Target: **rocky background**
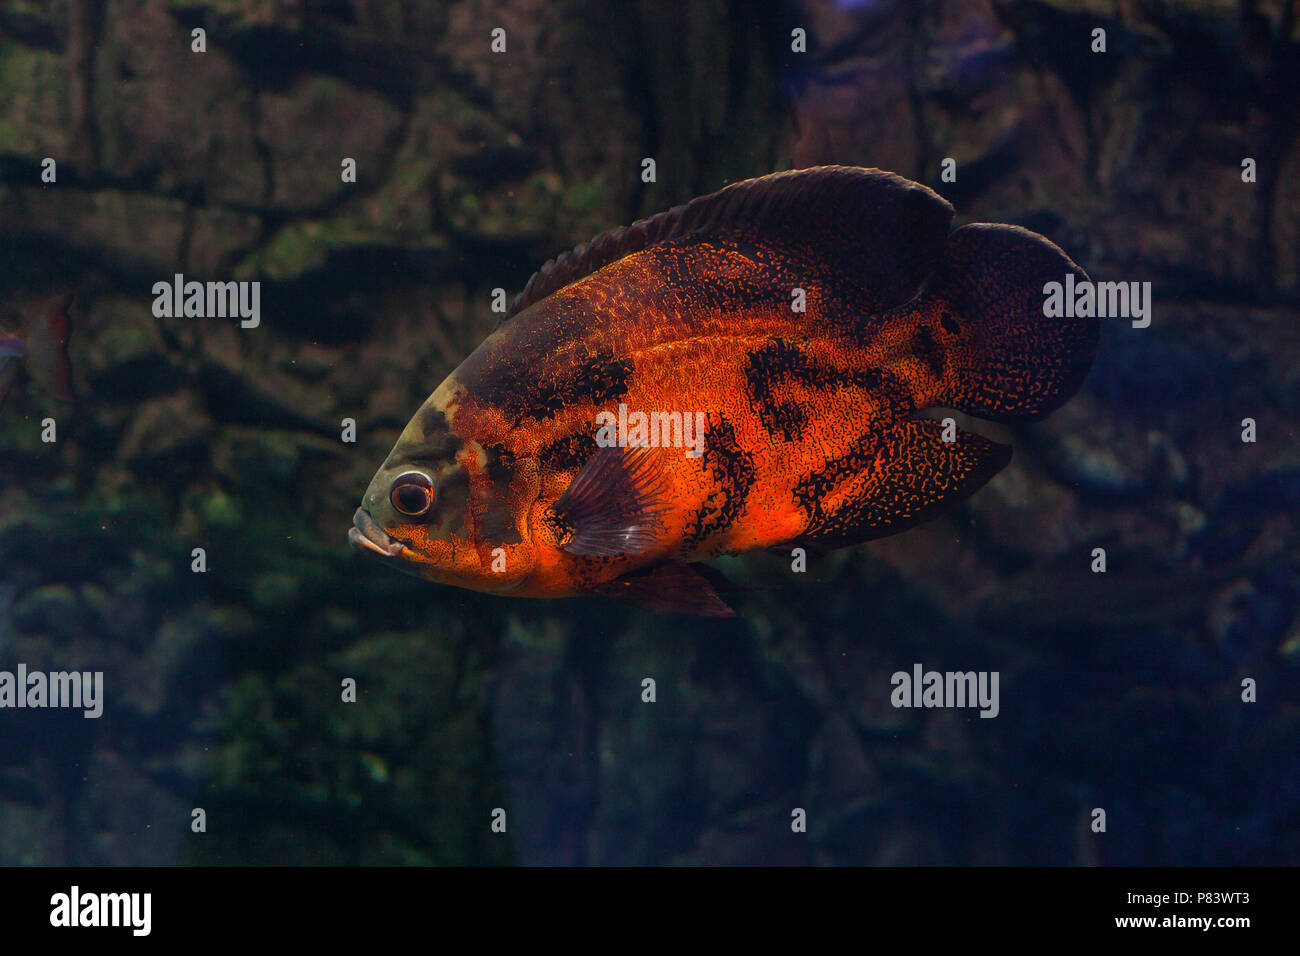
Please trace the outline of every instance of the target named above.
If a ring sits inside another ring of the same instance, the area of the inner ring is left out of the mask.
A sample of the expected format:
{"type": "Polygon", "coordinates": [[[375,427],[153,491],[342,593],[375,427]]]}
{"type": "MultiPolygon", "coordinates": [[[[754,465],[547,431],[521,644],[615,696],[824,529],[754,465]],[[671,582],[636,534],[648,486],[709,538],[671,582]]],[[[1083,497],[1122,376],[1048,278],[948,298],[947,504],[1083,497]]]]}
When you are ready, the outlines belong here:
{"type": "Polygon", "coordinates": [[[892,0],[753,5],[736,0],[469,0],[433,4],[350,0],[3,0],[0,4],[0,325],[31,323],[49,297],[72,290],[75,403],[59,405],[24,378],[0,412],[0,667],[104,670],[108,700],[101,720],[55,711],[0,711],[0,863],[1300,863],[1300,451],[1300,30],[1293,0],[892,0]],[[953,201],[960,220],[1014,221],[1048,234],[1096,278],[1154,283],[1154,319],[1148,330],[1110,321],[1086,390],[1046,422],[1011,432],[1013,465],[954,514],[903,535],[816,559],[803,577],[774,555],[722,561],[744,588],[739,621],[703,624],[597,601],[523,602],[439,588],[374,565],[349,552],[344,535],[363,487],[416,406],[495,324],[490,290],[517,291],[540,262],[590,236],[753,174],[829,162],[880,166],[928,183],[953,201]],[[1001,671],[1001,715],[893,709],[888,675],[920,661],[928,668],[1001,671]],[[151,285],[174,275],[261,280],[262,324],[152,317],[151,285]],[[492,808],[508,809],[508,834],[489,830],[492,808]],[[56,416],[59,441],[42,444],[39,422],[56,416]],[[1107,833],[1088,830],[1092,807],[1108,810],[1107,833]],[[1107,574],[1089,572],[1094,546],[1108,550],[1107,574]],[[190,572],[191,548],[207,549],[208,572],[190,572]],[[1258,681],[1258,703],[1241,703],[1242,678],[1258,681]],[[808,833],[791,833],[792,808],[808,811],[808,833]],[[358,703],[339,701],[344,677],[358,681],[358,703]],[[641,158],[656,158],[658,182],[641,182],[641,158]],[[657,703],[640,702],[642,678],[657,680],[657,703]],[[492,28],[506,29],[507,53],[490,52],[492,28]],[[958,161],[957,182],[939,181],[943,158],[958,161]],[[357,160],[357,183],[341,182],[342,158],[357,160]],[[1106,29],[1107,53],[1089,52],[1094,28],[1106,29]],[[57,160],[57,183],[41,183],[43,158],[57,160]],[[1244,417],[1256,419],[1259,441],[1241,442],[1244,417]],[[207,811],[207,833],[190,831],[194,807],[207,811]],[[790,51],[794,28],[807,30],[807,53],[790,51]],[[192,29],[206,30],[207,53],[191,52],[192,29]],[[359,426],[355,445],[339,440],[347,417],[359,426]],[[1242,183],[1243,158],[1256,160],[1258,181],[1242,183]]]}

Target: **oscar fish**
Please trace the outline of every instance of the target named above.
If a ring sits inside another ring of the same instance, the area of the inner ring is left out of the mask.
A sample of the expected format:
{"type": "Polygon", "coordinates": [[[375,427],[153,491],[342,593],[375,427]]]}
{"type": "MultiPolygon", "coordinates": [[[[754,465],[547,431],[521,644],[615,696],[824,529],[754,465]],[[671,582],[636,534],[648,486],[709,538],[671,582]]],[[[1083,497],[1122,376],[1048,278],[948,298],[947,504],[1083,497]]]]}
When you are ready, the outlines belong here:
{"type": "Polygon", "coordinates": [[[1044,317],[1044,284],[1087,274],[1041,235],[1012,225],[973,223],[951,231],[952,205],[923,185],[877,169],[831,166],[777,173],[740,182],[651,218],[606,233],[543,265],[515,300],[503,321],[418,409],[364,493],[348,536],[352,544],[403,570],[445,584],[498,594],[545,598],[597,593],[658,610],[731,616],[707,560],[723,555],[800,545],[821,551],[897,533],[926,520],[979,489],[1009,462],[1011,447],[962,429],[953,435],[926,412],[946,408],[995,422],[1027,422],[1051,412],[1076,392],[1090,369],[1099,339],[1096,319],[1044,317]]]}
{"type": "Polygon", "coordinates": [[[72,301],[72,295],[63,295],[39,309],[40,315],[28,323],[27,332],[0,327],[0,408],[17,379],[17,364],[10,359],[24,362],[31,377],[44,392],[61,401],[72,401],[71,372],[67,349],[70,325],[67,313],[72,301]]]}

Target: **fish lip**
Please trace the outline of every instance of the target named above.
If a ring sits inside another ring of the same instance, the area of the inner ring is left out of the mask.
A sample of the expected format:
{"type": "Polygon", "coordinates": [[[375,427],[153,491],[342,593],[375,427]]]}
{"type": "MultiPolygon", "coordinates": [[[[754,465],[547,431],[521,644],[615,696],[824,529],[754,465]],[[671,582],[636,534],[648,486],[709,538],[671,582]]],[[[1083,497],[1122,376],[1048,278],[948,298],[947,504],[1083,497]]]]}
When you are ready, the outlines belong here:
{"type": "Polygon", "coordinates": [[[359,550],[368,550],[386,558],[395,558],[401,556],[407,549],[406,545],[390,537],[379,525],[369,513],[362,508],[358,508],[354,514],[353,525],[348,532],[349,543],[359,550]]]}

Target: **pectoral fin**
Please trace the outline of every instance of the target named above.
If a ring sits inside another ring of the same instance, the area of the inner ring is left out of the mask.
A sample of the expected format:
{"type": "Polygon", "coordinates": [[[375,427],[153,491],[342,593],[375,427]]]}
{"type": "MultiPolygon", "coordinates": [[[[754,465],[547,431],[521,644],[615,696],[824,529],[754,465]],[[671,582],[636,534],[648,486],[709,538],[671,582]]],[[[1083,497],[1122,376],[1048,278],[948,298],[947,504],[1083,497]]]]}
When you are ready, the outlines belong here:
{"type": "Polygon", "coordinates": [[[646,447],[599,448],[587,462],[572,483],[550,509],[561,524],[573,532],[562,548],[569,553],[585,556],[612,556],[644,554],[653,550],[663,529],[662,515],[666,505],[663,499],[663,482],[655,449],[646,447]]]}

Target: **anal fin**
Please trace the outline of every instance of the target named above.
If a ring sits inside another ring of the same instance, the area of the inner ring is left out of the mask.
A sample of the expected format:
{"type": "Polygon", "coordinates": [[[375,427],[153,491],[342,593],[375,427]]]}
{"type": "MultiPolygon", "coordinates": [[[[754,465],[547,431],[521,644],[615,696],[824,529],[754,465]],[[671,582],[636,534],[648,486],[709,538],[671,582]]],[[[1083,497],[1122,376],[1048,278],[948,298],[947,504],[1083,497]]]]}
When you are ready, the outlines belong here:
{"type": "Polygon", "coordinates": [[[854,449],[803,481],[796,493],[812,507],[810,522],[801,539],[826,546],[840,547],[894,534],[922,523],[972,494],[999,472],[1011,459],[1011,447],[959,429],[953,441],[943,441],[943,424],[930,418],[901,422],[881,438],[870,440],[879,446],[870,454],[865,446],[854,449]]]}
{"type": "Polygon", "coordinates": [[[653,566],[599,586],[594,589],[597,593],[655,611],[719,618],[736,616],[734,611],[719,595],[713,583],[700,567],[693,567],[682,562],[673,561],[653,566]]]}

